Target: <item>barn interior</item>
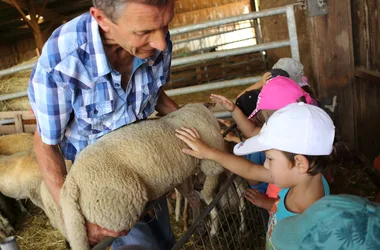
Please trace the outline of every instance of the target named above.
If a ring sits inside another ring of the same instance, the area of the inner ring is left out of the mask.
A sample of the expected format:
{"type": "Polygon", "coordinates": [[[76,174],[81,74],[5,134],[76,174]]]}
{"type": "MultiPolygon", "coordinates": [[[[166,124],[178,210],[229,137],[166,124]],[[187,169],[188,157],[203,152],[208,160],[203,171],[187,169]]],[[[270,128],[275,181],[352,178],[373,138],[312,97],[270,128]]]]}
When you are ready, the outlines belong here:
{"type": "MultiPolygon", "coordinates": [[[[380,156],[380,42],[380,0],[194,0],[175,0],[175,15],[169,27],[173,44],[173,55],[170,83],[164,87],[167,94],[177,103],[181,105],[192,102],[207,102],[211,93],[221,94],[233,100],[245,88],[261,79],[261,75],[270,69],[281,58],[288,57],[300,60],[309,84],[315,91],[322,108],[331,116],[336,127],[337,137],[343,149],[339,161],[332,168],[331,191],[336,194],[344,193],[362,196],[374,201],[380,189],[376,186],[375,173],[375,159],[380,156]]],[[[27,95],[27,89],[32,68],[41,53],[44,44],[55,29],[89,10],[93,2],[88,0],[0,0],[0,135],[23,132],[34,133],[36,126],[27,95]]],[[[27,202],[29,213],[18,217],[15,229],[16,240],[22,249],[66,249],[65,239],[50,226],[42,210],[27,202]]],[[[172,224],[178,240],[185,234],[182,222],[178,223],[173,219],[172,224]]],[[[227,118],[229,114],[217,106],[215,112],[218,118],[227,118]]],[[[191,249],[220,249],[200,245],[191,249]]]]}

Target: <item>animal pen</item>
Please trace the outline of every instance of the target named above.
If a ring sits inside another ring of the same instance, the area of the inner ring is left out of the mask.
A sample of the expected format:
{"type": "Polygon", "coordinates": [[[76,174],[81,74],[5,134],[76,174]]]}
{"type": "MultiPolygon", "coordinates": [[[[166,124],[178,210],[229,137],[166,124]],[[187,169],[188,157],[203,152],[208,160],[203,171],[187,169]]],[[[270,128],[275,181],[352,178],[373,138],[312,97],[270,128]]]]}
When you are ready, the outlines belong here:
{"type": "MultiPolygon", "coordinates": [[[[265,51],[272,49],[290,46],[292,58],[299,60],[299,53],[293,4],[287,6],[211,21],[170,30],[173,43],[173,53],[171,82],[167,88],[166,93],[170,96],[174,96],[243,85],[251,84],[261,79],[261,76],[251,76],[252,72],[259,73],[251,68],[253,64],[258,69],[265,70],[265,51]],[[265,43],[262,43],[259,25],[260,17],[286,14],[290,39],[265,43]],[[237,37],[238,39],[228,39],[228,37],[237,37]],[[198,84],[192,87],[195,80],[198,84]],[[219,71],[221,66],[224,72],[219,71]]],[[[264,249],[266,226],[262,215],[262,211],[245,200],[243,193],[248,186],[246,181],[231,175],[210,204],[205,207],[198,218],[194,218],[191,226],[177,242],[173,249],[264,249]],[[216,216],[210,217],[213,211],[217,211],[216,216]],[[234,197],[236,202],[232,204],[234,197]],[[227,202],[221,203],[222,199],[227,202]]],[[[33,132],[36,125],[29,122],[34,116],[28,111],[21,112],[1,112],[0,117],[0,134],[8,134],[18,132],[33,132]]],[[[34,62],[17,67],[0,71],[1,76],[32,68],[34,62]]],[[[27,96],[26,90],[18,93],[0,96],[1,101],[27,96]]],[[[215,112],[216,117],[230,117],[230,112],[215,112]]],[[[101,249],[99,245],[93,249],[101,249]]]]}
{"type": "MultiPolygon", "coordinates": [[[[290,49],[291,57],[301,61],[305,67],[305,72],[311,76],[313,85],[323,98],[336,96],[338,104],[336,113],[337,127],[344,125],[343,136],[349,141],[355,141],[357,148],[362,152],[371,152],[366,156],[372,159],[379,154],[379,142],[374,139],[379,135],[377,115],[379,108],[379,64],[369,57],[379,58],[379,43],[371,30],[379,31],[376,1],[360,0],[328,1],[329,14],[318,18],[311,16],[302,16],[301,23],[294,11],[294,5],[274,8],[272,7],[296,2],[289,0],[278,1],[266,0],[261,3],[263,11],[256,12],[170,29],[173,45],[173,53],[171,83],[165,86],[166,94],[186,104],[185,94],[194,95],[212,90],[221,90],[228,87],[241,88],[262,79],[259,75],[266,70],[270,60],[276,60],[280,57],[290,56],[279,49],[290,49]],[[278,38],[281,32],[289,36],[289,39],[278,39],[274,41],[267,37],[278,38]],[[301,37],[297,39],[297,30],[308,34],[309,38],[301,37]],[[266,17],[279,18],[264,23],[266,17]],[[351,33],[360,38],[353,43],[351,33]],[[356,10],[351,13],[351,3],[356,10]],[[353,99],[357,94],[359,101],[353,99]],[[336,63],[331,64],[332,57],[336,63]],[[305,44],[310,45],[305,50],[305,44]]],[[[232,175],[225,182],[211,203],[205,206],[199,217],[194,219],[189,229],[177,238],[177,243],[173,249],[264,249],[266,227],[261,211],[244,199],[242,192],[247,186],[246,181],[232,175]]],[[[35,132],[34,118],[30,111],[8,111],[0,113],[0,134],[10,134],[18,132],[35,132]]],[[[31,70],[35,61],[0,71],[0,77],[24,70],[31,70]]],[[[6,102],[14,98],[26,97],[26,90],[0,96],[0,101],[6,102]]],[[[355,189],[360,181],[370,181],[362,176],[363,171],[352,176],[355,189]]],[[[215,116],[220,117],[229,117],[230,113],[215,109],[215,116]]],[[[314,1],[322,4],[327,1],[314,1]]],[[[350,171],[345,169],[343,173],[350,171]]]]}

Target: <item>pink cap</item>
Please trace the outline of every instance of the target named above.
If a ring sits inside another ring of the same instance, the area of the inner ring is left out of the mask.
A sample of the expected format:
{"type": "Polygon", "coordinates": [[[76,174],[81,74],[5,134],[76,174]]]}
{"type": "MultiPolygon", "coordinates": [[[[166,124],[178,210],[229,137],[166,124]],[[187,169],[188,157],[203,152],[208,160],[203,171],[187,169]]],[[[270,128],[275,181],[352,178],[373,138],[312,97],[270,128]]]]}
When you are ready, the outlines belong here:
{"type": "Polygon", "coordinates": [[[312,104],[312,99],[309,94],[302,89],[296,82],[289,78],[282,76],[277,76],[267,81],[267,82],[262,89],[258,97],[256,108],[251,114],[248,119],[252,118],[259,110],[277,110],[286,106],[292,103],[296,103],[300,97],[304,96],[308,104],[312,104]]]}

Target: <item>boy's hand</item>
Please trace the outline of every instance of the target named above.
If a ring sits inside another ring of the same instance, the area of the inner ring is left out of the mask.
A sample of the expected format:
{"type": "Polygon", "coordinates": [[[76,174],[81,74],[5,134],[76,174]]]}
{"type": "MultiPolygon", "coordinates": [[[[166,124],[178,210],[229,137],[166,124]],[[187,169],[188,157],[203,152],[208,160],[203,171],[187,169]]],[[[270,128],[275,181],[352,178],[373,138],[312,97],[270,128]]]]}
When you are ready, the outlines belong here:
{"type": "Polygon", "coordinates": [[[182,127],[181,129],[177,129],[175,135],[189,146],[191,149],[186,148],[181,150],[184,153],[190,155],[199,159],[203,159],[208,158],[209,153],[212,151],[212,148],[210,147],[202,141],[198,132],[198,131],[193,128],[190,128],[192,129],[182,127]]]}
{"type": "Polygon", "coordinates": [[[264,203],[268,198],[268,197],[262,194],[256,189],[255,189],[250,188],[246,189],[244,193],[244,197],[250,202],[256,206],[259,207],[263,208],[264,207],[264,203]]]}
{"type": "Polygon", "coordinates": [[[235,108],[235,104],[230,100],[223,96],[214,94],[211,94],[210,99],[211,97],[211,100],[217,103],[220,103],[224,108],[230,112],[233,112],[235,108]]]}
{"type": "Polygon", "coordinates": [[[260,81],[260,84],[262,88],[266,83],[272,76],[270,72],[265,72],[267,73],[264,73],[260,81]]]}

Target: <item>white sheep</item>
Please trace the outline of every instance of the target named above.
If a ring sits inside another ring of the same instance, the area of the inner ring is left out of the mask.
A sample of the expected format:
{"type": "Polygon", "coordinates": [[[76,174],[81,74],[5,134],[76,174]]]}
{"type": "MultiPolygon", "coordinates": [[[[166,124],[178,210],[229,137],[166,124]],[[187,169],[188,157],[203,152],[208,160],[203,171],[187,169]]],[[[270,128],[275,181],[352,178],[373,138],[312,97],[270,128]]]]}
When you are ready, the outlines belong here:
{"type": "MultiPolygon", "coordinates": [[[[43,204],[42,195],[45,197],[45,203],[50,200],[47,198],[50,194],[42,181],[42,177],[34,151],[24,151],[26,152],[21,152],[8,156],[0,156],[0,192],[6,196],[16,199],[16,200],[29,198],[33,203],[43,209],[46,214],[55,215],[50,217],[51,218],[51,222],[65,237],[64,223],[56,209],[56,205],[49,205],[43,204]],[[53,212],[50,211],[52,208],[53,212]]],[[[71,166],[71,161],[65,161],[68,170],[71,166]]],[[[3,222],[3,224],[7,224],[3,222]]]]}
{"type": "Polygon", "coordinates": [[[149,200],[155,200],[181,183],[192,174],[198,166],[208,176],[218,175],[224,170],[214,162],[207,160],[198,160],[181,152],[186,145],[175,136],[175,130],[184,126],[196,128],[206,143],[222,150],[224,149],[224,142],[220,132],[219,125],[213,113],[201,104],[193,104],[185,106],[179,110],[157,120],[148,120],[123,127],[104,136],[95,143],[88,146],[80,153],[67,176],[61,192],[61,203],[66,229],[68,239],[73,249],[88,249],[88,242],[85,225],[85,220],[110,230],[117,231],[128,230],[136,223],[149,200]]]}
{"type": "Polygon", "coordinates": [[[148,201],[157,199],[185,180],[199,167],[208,176],[217,175],[223,171],[221,167],[212,161],[196,159],[180,152],[186,145],[175,136],[175,129],[185,126],[190,126],[196,128],[204,140],[211,145],[223,151],[224,145],[219,126],[212,112],[201,104],[192,104],[184,107],[179,110],[159,119],[142,121],[138,123],[123,127],[104,136],[94,143],[83,150],[79,155],[67,176],[61,192],[61,204],[64,221],[62,220],[60,211],[42,180],[37,163],[33,152],[26,152],[11,156],[3,156],[0,160],[0,170],[5,173],[0,180],[0,191],[13,198],[31,198],[34,203],[42,207],[53,225],[68,239],[73,249],[89,249],[85,225],[85,220],[110,230],[117,231],[128,230],[136,223],[143,211],[148,201]]]}
{"type": "Polygon", "coordinates": [[[0,155],[11,155],[20,152],[28,151],[33,150],[33,134],[27,133],[15,133],[17,134],[13,134],[0,136],[0,155]]]}

